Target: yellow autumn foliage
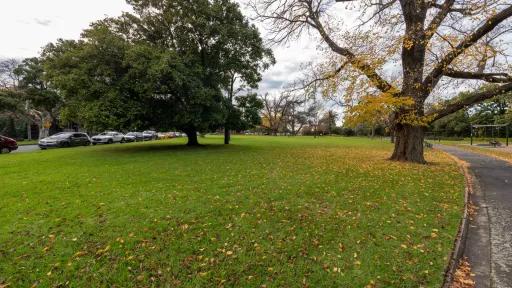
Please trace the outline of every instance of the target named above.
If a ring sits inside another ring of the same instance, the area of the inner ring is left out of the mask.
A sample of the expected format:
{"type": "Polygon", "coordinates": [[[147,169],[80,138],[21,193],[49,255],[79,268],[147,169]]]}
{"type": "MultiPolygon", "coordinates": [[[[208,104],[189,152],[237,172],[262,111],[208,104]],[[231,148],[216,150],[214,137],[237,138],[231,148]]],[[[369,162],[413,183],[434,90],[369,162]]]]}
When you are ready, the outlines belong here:
{"type": "Polygon", "coordinates": [[[414,110],[411,110],[401,115],[400,116],[398,120],[397,118],[397,122],[404,124],[407,124],[413,126],[426,126],[430,124],[433,120],[436,116],[437,115],[419,116],[417,115],[414,110]]]}
{"type": "Polygon", "coordinates": [[[349,127],[354,127],[360,124],[365,124],[372,125],[386,121],[386,120],[392,112],[397,111],[402,108],[406,108],[412,106],[414,103],[413,99],[409,97],[396,97],[391,93],[383,93],[377,96],[373,95],[366,95],[361,98],[358,104],[351,107],[345,112],[345,124],[349,127]]]}

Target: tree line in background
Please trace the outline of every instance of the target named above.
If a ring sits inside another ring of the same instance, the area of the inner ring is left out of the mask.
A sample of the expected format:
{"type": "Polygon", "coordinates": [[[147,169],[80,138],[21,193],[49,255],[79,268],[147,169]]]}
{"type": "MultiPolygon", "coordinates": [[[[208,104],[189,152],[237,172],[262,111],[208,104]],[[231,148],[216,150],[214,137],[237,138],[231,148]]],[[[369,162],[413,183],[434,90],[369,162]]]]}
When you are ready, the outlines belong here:
{"type": "MultiPolygon", "coordinates": [[[[68,98],[68,103],[63,96],[49,86],[44,65],[48,65],[48,58],[29,58],[22,61],[7,59],[0,61],[0,133],[16,138],[22,138],[29,134],[46,136],[57,131],[61,127],[72,127],[78,124],[95,129],[139,129],[145,126],[139,123],[134,123],[129,108],[119,106],[119,112],[126,115],[122,117],[111,114],[112,108],[111,98],[97,97],[101,101],[105,101],[105,106],[91,108],[91,114],[79,115],[80,111],[86,111],[90,108],[81,107],[82,110],[71,112],[75,105],[91,104],[86,101],[71,102],[74,98],[68,98]],[[119,120],[126,119],[126,126],[119,120]],[[102,112],[105,118],[101,118],[102,112]]],[[[268,94],[261,96],[254,93],[244,92],[244,85],[236,82],[232,73],[231,81],[227,87],[229,91],[223,95],[228,102],[225,108],[233,107],[226,118],[224,126],[225,131],[233,130],[238,131],[252,130],[259,133],[269,135],[310,135],[314,136],[327,135],[358,136],[392,136],[389,118],[390,112],[380,98],[373,109],[369,104],[355,106],[363,109],[344,116],[342,125],[337,125],[343,116],[331,109],[325,109],[326,101],[286,92],[272,96],[268,94]]],[[[512,95],[506,94],[458,111],[434,122],[427,129],[428,137],[460,138],[469,137],[471,133],[471,124],[505,124],[512,123],[512,95]]],[[[484,137],[493,133],[485,128],[475,131],[475,135],[484,137]]],[[[505,129],[497,129],[496,136],[504,137],[505,129]]],[[[57,49],[52,43],[47,49],[57,49]]],[[[466,93],[462,93],[457,97],[464,97],[466,93]]],[[[229,133],[225,139],[229,144],[229,133]]],[[[95,58],[91,56],[86,60],[90,61],[95,58]]],[[[85,87],[75,87],[75,89],[85,89],[85,87]]]]}
{"type": "MultiPolygon", "coordinates": [[[[430,137],[450,138],[454,139],[459,138],[466,138],[471,136],[471,125],[483,125],[512,124],[512,94],[508,93],[485,101],[477,105],[460,110],[435,122],[429,127],[430,137]]],[[[500,129],[488,127],[475,129],[473,133],[475,137],[490,137],[493,135],[496,137],[506,137],[506,132],[505,128],[500,129]]]]}
{"type": "MultiPolygon", "coordinates": [[[[387,102],[381,97],[374,103],[367,103],[344,108],[344,115],[331,109],[325,109],[326,102],[314,98],[310,99],[300,95],[285,92],[275,96],[263,95],[262,123],[257,131],[269,135],[330,135],[353,136],[383,136],[390,137],[393,142],[391,111],[394,105],[388,101],[396,101],[391,96],[387,102]]],[[[471,125],[512,124],[512,93],[507,93],[466,108],[444,117],[425,127],[428,138],[433,136],[448,138],[462,138],[471,136],[471,125]]],[[[491,128],[474,130],[476,137],[492,134],[491,128]]],[[[496,136],[505,137],[505,129],[495,129],[496,136]]],[[[462,92],[456,98],[463,98],[470,93],[462,92]]],[[[377,98],[370,97],[369,101],[377,98]]]]}
{"type": "Polygon", "coordinates": [[[292,136],[303,135],[311,135],[315,136],[336,134],[341,135],[342,128],[337,126],[337,121],[341,117],[338,113],[332,110],[324,110],[325,103],[315,98],[309,98],[302,95],[295,95],[291,93],[285,92],[278,95],[271,96],[267,94],[262,97],[263,102],[262,119],[260,130],[264,133],[270,135],[288,135],[292,136]]]}

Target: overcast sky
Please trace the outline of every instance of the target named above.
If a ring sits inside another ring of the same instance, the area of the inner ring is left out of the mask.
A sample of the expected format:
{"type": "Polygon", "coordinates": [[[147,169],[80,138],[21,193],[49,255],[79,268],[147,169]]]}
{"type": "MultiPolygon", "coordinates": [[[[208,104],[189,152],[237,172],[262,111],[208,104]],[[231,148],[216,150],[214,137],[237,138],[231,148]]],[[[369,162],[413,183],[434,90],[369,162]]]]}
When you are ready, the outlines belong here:
{"type": "MultiPolygon", "coordinates": [[[[122,0],[0,0],[0,35],[1,39],[0,50],[0,58],[23,58],[37,56],[43,46],[60,38],[67,39],[78,39],[82,30],[88,27],[89,23],[107,16],[118,16],[124,11],[129,11],[130,7],[122,0]]],[[[300,64],[307,61],[316,56],[315,45],[305,40],[300,43],[294,43],[286,47],[273,47],[276,58],[277,64],[266,72],[263,81],[260,85],[260,93],[268,92],[275,93],[284,85],[300,75],[300,64]]]]}
{"type": "Polygon", "coordinates": [[[101,19],[107,16],[116,16],[129,9],[124,0],[1,0],[0,9],[0,36],[2,40],[0,46],[0,56],[5,57],[29,57],[38,55],[42,46],[59,38],[71,39],[75,39],[79,38],[81,31],[89,25],[92,21],[101,19]]]}

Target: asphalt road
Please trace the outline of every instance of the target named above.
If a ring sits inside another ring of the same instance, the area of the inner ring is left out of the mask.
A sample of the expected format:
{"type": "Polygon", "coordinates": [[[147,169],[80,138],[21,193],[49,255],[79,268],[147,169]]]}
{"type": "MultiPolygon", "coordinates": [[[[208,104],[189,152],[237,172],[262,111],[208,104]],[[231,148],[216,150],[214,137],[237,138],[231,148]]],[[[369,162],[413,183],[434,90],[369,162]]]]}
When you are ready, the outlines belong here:
{"type": "Polygon", "coordinates": [[[475,275],[476,287],[486,287],[508,288],[512,287],[512,165],[507,162],[479,154],[469,152],[453,147],[437,146],[441,149],[470,164],[470,169],[476,178],[477,187],[471,196],[471,200],[478,208],[477,213],[469,223],[468,236],[464,252],[472,267],[472,271],[475,275]]]}
{"type": "Polygon", "coordinates": [[[31,152],[39,150],[39,149],[38,145],[23,145],[18,147],[18,150],[11,152],[14,153],[22,153],[31,152]]]}

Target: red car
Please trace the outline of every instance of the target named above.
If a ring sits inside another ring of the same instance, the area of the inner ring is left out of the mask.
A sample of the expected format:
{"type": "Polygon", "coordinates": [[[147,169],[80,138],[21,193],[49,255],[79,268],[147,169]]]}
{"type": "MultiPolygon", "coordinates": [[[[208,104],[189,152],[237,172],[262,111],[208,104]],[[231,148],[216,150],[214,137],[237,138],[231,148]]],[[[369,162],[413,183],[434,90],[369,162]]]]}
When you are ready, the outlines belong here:
{"type": "Polygon", "coordinates": [[[0,154],[6,153],[10,153],[10,152],[18,149],[18,147],[17,142],[13,139],[7,137],[1,136],[0,137],[0,154]]]}

